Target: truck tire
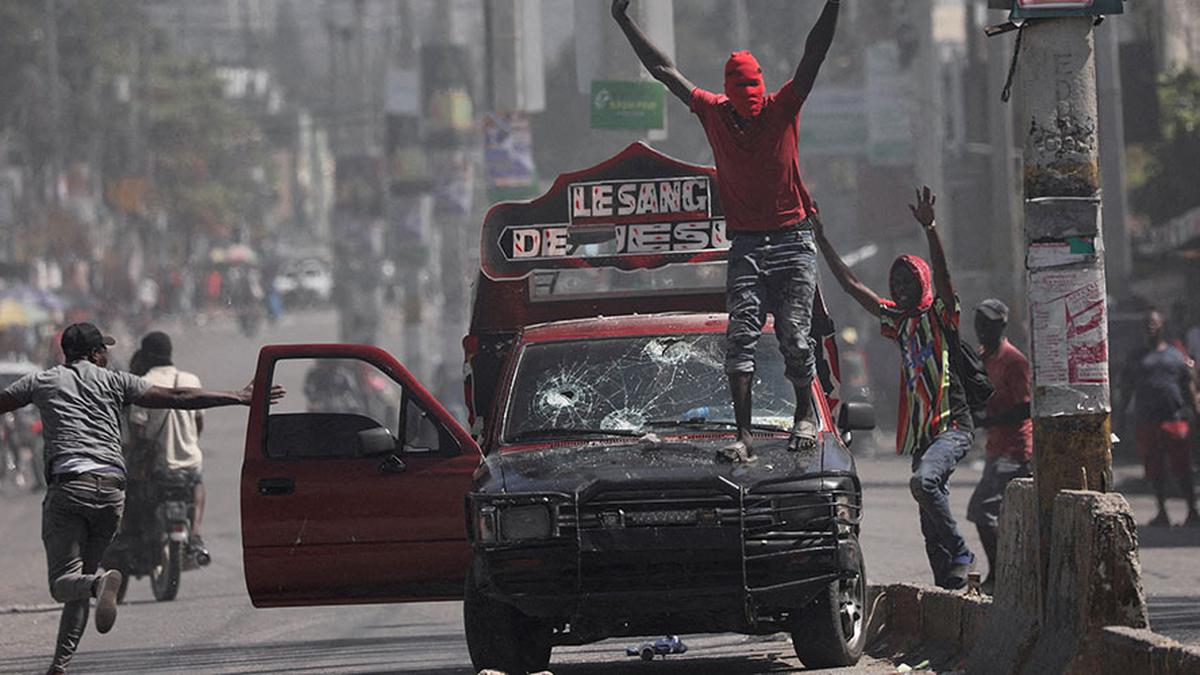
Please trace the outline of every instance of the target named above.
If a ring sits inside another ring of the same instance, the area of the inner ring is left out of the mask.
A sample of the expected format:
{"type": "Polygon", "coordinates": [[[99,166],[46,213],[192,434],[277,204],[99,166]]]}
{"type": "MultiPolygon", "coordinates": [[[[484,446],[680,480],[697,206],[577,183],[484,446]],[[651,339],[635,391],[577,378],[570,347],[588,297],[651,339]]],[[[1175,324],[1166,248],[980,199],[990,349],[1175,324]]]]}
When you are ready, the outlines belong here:
{"type": "Polygon", "coordinates": [[[650,647],[643,647],[640,652],[640,658],[644,661],[653,661],[655,657],[655,650],[650,647]]]}
{"type": "Polygon", "coordinates": [[[800,610],[794,618],[791,632],[795,653],[807,668],[813,669],[852,666],[861,658],[865,647],[867,621],[865,568],[857,536],[851,535],[853,554],[857,559],[860,572],[854,577],[836,580],[823,589],[814,600],[800,610]]]}
{"type": "Polygon", "coordinates": [[[470,658],[476,670],[492,669],[515,675],[546,670],[550,661],[552,648],[549,629],[538,625],[534,621],[512,606],[492,599],[478,590],[473,567],[467,576],[463,605],[465,631],[470,658]]]}

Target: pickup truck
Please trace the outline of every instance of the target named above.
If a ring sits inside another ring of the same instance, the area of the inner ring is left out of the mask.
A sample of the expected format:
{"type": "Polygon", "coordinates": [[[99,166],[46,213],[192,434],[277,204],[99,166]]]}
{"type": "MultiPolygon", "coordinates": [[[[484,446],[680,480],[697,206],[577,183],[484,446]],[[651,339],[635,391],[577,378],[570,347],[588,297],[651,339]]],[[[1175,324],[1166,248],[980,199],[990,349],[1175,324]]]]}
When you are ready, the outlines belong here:
{"type": "Polygon", "coordinates": [[[560,177],[548,193],[533,201],[495,205],[485,221],[470,333],[463,342],[469,432],[390,353],[365,345],[269,345],[260,350],[255,392],[278,382],[299,393],[272,407],[260,395],[251,407],[240,488],[245,577],[256,607],[461,599],[470,658],[475,668],[517,673],[544,670],[555,646],[585,644],[608,638],[718,632],[790,633],[799,659],[813,668],[855,664],[865,647],[866,575],[858,539],[862,490],[848,446],[852,430],[874,426],[869,405],[836,401],[836,349],[822,302],[813,323],[822,358],[812,391],[820,417],[820,443],[810,452],[785,449],[794,401],[770,323],[759,343],[753,414],[757,461],[731,464],[717,455],[734,433],[724,367],[723,258],[726,247],[713,169],[679,162],[638,143],[597,167],[560,177]]]}

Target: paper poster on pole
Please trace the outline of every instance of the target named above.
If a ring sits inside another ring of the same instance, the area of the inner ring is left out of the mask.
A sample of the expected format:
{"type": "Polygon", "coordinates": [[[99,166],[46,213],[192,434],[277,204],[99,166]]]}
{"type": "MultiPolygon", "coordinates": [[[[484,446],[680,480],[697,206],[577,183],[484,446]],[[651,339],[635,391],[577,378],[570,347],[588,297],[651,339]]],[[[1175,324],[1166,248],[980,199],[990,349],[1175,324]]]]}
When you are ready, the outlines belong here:
{"type": "Polygon", "coordinates": [[[1034,272],[1030,278],[1031,313],[1034,348],[1034,382],[1037,387],[1069,386],[1108,383],[1107,326],[1104,277],[1102,268],[1087,267],[1066,270],[1034,272]]]}

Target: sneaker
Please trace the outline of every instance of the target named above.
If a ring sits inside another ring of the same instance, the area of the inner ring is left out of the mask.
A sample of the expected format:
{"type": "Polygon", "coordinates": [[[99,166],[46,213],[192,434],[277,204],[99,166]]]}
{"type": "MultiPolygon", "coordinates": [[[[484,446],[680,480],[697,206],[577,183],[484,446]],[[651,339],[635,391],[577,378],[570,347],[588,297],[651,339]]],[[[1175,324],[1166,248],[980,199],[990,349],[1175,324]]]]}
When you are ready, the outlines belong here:
{"type": "Polygon", "coordinates": [[[975,561],[975,557],[973,553],[969,553],[957,556],[952,560],[948,571],[941,585],[943,589],[952,590],[959,590],[965,587],[970,573],[974,566],[975,561]]]}
{"type": "Polygon", "coordinates": [[[193,553],[207,553],[206,547],[200,535],[192,534],[189,539],[188,546],[189,550],[193,553]]]}
{"type": "Polygon", "coordinates": [[[1168,515],[1165,511],[1159,511],[1155,518],[1147,523],[1147,527],[1170,527],[1170,521],[1168,515]]]}
{"type": "Polygon", "coordinates": [[[96,595],[97,601],[95,619],[95,625],[98,632],[103,634],[109,632],[115,623],[117,611],[117,598],[122,582],[122,573],[117,570],[107,570],[100,577],[96,586],[96,595]]]}

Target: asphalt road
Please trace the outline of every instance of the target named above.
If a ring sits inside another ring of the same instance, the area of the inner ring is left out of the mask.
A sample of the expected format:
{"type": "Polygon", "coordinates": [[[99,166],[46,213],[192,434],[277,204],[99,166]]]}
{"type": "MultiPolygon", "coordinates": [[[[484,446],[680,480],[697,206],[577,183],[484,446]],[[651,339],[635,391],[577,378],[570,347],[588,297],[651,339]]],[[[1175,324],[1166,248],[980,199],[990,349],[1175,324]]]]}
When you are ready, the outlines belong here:
{"type": "MultiPolygon", "coordinates": [[[[245,425],[245,409],[222,409],[209,412],[204,440],[209,506],[204,532],[215,561],[209,568],[185,573],[176,602],[155,603],[147,580],[134,581],[113,632],[101,637],[89,625],[73,667],[73,672],[126,673],[392,672],[455,675],[472,673],[463,636],[459,603],[446,603],[256,610],[249,604],[241,569],[237,487],[245,425]]],[[[7,490],[0,500],[0,673],[43,673],[51,653],[59,614],[46,589],[44,556],[40,543],[40,497],[7,490]]],[[[560,675],[598,675],[627,672],[690,673],[774,673],[801,670],[787,637],[758,638],[722,635],[688,638],[689,653],[647,665],[624,656],[625,639],[583,647],[555,649],[551,670],[560,675]]],[[[863,544],[871,582],[929,581],[916,514],[907,485],[907,464],[882,452],[872,459],[873,439],[861,438],[858,444],[866,505],[863,544]]],[[[260,342],[332,341],[335,331],[331,313],[291,316],[253,341],[240,336],[231,322],[218,319],[203,327],[166,326],[174,333],[177,363],[199,373],[208,388],[238,388],[250,378],[260,342]]],[[[1142,530],[1142,567],[1155,629],[1189,643],[1200,644],[1200,530],[1142,530]]],[[[962,514],[979,472],[965,463],[955,476],[951,492],[956,514],[962,514]]],[[[1129,496],[1140,523],[1152,516],[1153,499],[1137,495],[1129,496]]],[[[866,658],[858,668],[839,672],[892,673],[892,665],[866,658]]],[[[128,357],[129,340],[114,349],[128,357]]],[[[973,531],[967,533],[977,548],[973,531]]]]}

